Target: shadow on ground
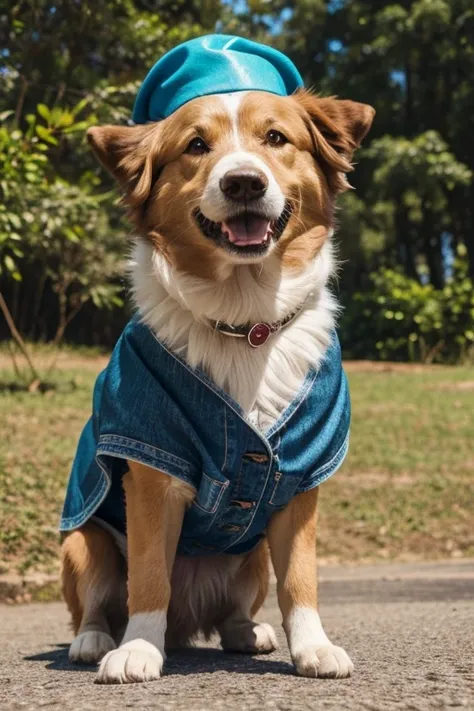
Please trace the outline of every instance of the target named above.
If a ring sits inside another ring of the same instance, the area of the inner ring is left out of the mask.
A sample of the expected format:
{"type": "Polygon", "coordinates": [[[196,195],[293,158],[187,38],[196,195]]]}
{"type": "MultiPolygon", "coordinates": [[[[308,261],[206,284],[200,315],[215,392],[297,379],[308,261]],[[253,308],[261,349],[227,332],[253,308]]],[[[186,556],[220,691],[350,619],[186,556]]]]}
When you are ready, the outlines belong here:
{"type": "MultiPolygon", "coordinates": [[[[228,653],[217,648],[201,647],[196,647],[168,652],[166,664],[166,676],[184,676],[200,673],[210,673],[216,671],[224,671],[245,674],[279,674],[292,675],[294,672],[291,664],[281,661],[244,654],[228,653]]],[[[68,644],[59,644],[51,645],[51,649],[34,655],[24,657],[24,661],[48,662],[44,668],[51,670],[69,672],[95,672],[97,668],[95,665],[81,665],[68,663],[68,644]]]]}

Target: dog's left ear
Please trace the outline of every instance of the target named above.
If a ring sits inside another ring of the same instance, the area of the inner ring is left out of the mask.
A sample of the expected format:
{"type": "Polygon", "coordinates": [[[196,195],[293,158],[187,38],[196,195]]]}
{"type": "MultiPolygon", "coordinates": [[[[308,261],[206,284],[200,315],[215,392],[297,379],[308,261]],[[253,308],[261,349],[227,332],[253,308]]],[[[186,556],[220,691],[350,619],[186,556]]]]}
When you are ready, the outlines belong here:
{"type": "Polygon", "coordinates": [[[369,105],[348,100],[340,100],[334,97],[323,98],[303,90],[294,95],[296,99],[308,115],[313,125],[325,140],[338,154],[342,155],[350,162],[354,152],[360,145],[370,129],[376,111],[369,105]]]}
{"type": "Polygon", "coordinates": [[[313,144],[313,155],[320,165],[326,177],[329,188],[334,196],[350,187],[345,175],[353,170],[352,161],[354,152],[359,146],[369,130],[376,112],[371,106],[347,100],[340,100],[333,97],[321,98],[305,90],[301,90],[292,96],[303,110],[313,144]]]}

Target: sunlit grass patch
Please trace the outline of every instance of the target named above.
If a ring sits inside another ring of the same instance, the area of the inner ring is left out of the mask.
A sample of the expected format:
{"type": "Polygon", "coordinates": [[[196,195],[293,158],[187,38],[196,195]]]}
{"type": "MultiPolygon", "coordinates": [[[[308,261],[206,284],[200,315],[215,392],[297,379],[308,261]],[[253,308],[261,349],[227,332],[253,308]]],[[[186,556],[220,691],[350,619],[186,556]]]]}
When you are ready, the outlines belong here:
{"type": "MultiPolygon", "coordinates": [[[[350,453],[341,470],[322,487],[319,554],[323,560],[355,562],[391,558],[401,559],[474,555],[474,400],[474,372],[468,368],[397,368],[386,371],[364,366],[360,371],[352,364],[349,370],[353,407],[353,418],[350,453]]],[[[14,379],[6,358],[0,360],[0,406],[2,425],[0,445],[0,572],[53,571],[57,569],[58,536],[57,528],[67,476],[79,434],[90,413],[91,395],[95,377],[107,360],[101,355],[68,351],[61,357],[59,370],[54,374],[55,389],[44,392],[15,392],[5,386],[14,379]]]]}

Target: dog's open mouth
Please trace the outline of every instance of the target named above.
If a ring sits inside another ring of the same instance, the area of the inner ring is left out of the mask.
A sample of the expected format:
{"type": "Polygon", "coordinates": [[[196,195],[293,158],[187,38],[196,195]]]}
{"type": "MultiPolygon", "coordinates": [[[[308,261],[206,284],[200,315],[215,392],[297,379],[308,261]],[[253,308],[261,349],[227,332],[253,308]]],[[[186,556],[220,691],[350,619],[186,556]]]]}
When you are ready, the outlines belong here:
{"type": "Polygon", "coordinates": [[[287,202],[283,211],[276,220],[271,220],[267,216],[247,211],[221,222],[214,222],[208,219],[199,209],[195,211],[194,216],[197,223],[202,232],[206,237],[215,241],[225,247],[241,252],[262,252],[266,250],[272,240],[277,241],[281,236],[287,225],[291,215],[291,204],[287,202]]]}

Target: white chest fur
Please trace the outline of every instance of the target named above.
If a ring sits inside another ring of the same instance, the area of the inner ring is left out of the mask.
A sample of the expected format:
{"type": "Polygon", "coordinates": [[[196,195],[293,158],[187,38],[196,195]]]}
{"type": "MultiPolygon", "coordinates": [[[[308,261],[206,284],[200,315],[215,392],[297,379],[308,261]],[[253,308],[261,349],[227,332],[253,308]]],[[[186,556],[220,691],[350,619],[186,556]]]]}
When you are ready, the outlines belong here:
{"type": "Polygon", "coordinates": [[[269,428],[295,396],[310,366],[317,367],[328,345],[337,309],[336,302],[325,287],[333,268],[332,250],[329,240],[304,274],[282,276],[277,258],[270,257],[261,265],[242,265],[234,267],[228,278],[216,283],[177,272],[146,242],[139,240],[135,245],[130,266],[134,299],[142,318],[168,346],[194,367],[199,367],[221,388],[240,404],[253,423],[263,431],[269,428]],[[251,348],[246,340],[225,336],[209,327],[209,320],[219,320],[233,324],[255,323],[260,321],[273,322],[289,314],[304,302],[303,312],[280,332],[270,337],[266,344],[258,348],[251,348]]]}

